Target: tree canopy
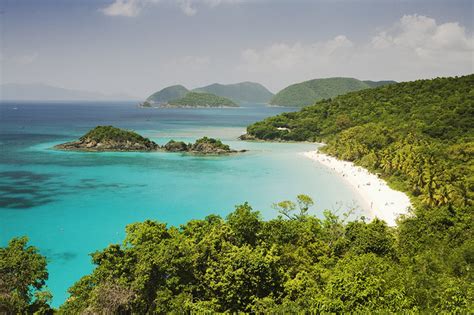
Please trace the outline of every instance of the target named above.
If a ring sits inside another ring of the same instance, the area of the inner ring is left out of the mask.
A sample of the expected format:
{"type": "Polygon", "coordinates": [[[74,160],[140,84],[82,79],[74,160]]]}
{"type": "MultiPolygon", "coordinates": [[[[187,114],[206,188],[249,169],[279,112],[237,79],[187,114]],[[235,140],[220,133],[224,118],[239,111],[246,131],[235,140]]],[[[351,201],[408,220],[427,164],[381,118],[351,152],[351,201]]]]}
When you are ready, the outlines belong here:
{"type": "Polygon", "coordinates": [[[307,196],[299,195],[296,202],[284,201],[277,204],[288,210],[287,204],[297,215],[287,212],[267,222],[247,203],[239,206],[224,219],[211,215],[202,220],[192,220],[178,227],[169,227],[165,224],[149,220],[126,227],[127,235],[123,244],[112,245],[92,255],[96,268],[91,274],[84,277],[69,290],[71,296],[59,311],[66,313],[97,312],[114,313],[227,312],[371,312],[465,312],[474,308],[472,296],[473,282],[471,269],[474,257],[473,241],[466,232],[472,222],[468,216],[457,216],[457,224],[445,224],[454,217],[447,208],[440,208],[435,219],[429,218],[409,219],[401,222],[398,228],[391,228],[377,218],[369,223],[359,219],[348,223],[328,211],[322,220],[306,212],[314,201],[307,196]],[[444,231],[442,239],[437,230],[442,227],[444,231]]]}
{"type": "Polygon", "coordinates": [[[35,247],[27,245],[28,241],[26,237],[11,239],[6,247],[0,249],[0,313],[5,314],[36,313],[48,313],[51,311],[48,304],[52,297],[50,293],[45,290],[45,282],[48,278],[47,265],[46,257],[42,256],[35,247]]]}

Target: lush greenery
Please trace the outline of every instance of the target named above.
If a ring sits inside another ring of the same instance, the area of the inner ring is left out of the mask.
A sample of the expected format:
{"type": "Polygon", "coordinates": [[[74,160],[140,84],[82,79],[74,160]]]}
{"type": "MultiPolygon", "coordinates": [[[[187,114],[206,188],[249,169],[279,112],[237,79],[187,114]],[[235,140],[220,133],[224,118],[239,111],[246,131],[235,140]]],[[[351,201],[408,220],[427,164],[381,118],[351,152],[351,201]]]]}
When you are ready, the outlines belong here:
{"type": "Polygon", "coordinates": [[[363,82],[370,86],[372,88],[378,87],[390,84],[394,84],[398,82],[392,80],[378,81],[364,80],[363,82]]]}
{"type": "Polygon", "coordinates": [[[322,220],[307,213],[314,201],[304,195],[299,195],[296,203],[285,201],[273,205],[281,214],[273,220],[263,221],[259,213],[246,204],[238,206],[225,220],[218,216],[211,215],[202,220],[193,220],[179,227],[169,227],[165,224],[150,220],[129,225],[126,229],[127,235],[123,243],[113,245],[91,255],[96,269],[69,289],[71,296],[59,310],[67,314],[86,313],[155,313],[224,312],[289,313],[308,311],[329,313],[448,312],[466,313],[473,310],[473,284],[474,240],[466,232],[472,223],[466,214],[456,216],[447,208],[439,208],[435,216],[404,220],[395,228],[389,228],[383,221],[375,220],[369,223],[362,219],[347,223],[328,211],[322,220]],[[451,244],[438,254],[436,245],[441,242],[451,244]],[[433,236],[439,237],[438,229],[443,229],[443,234],[436,244],[432,244],[433,236]]]}
{"type": "Polygon", "coordinates": [[[162,147],[165,150],[171,152],[182,152],[201,153],[208,154],[228,152],[237,152],[231,149],[228,145],[224,144],[218,139],[204,137],[201,138],[196,140],[193,144],[191,143],[187,144],[183,141],[179,141],[171,140],[162,147]]]}
{"type": "Polygon", "coordinates": [[[183,97],[190,91],[181,85],[173,85],[175,86],[170,86],[163,89],[159,91],[154,93],[147,98],[146,101],[150,103],[164,104],[169,102],[170,101],[178,99],[183,97]]]}
{"type": "Polygon", "coordinates": [[[194,92],[188,92],[184,97],[168,102],[168,106],[183,107],[238,107],[238,105],[229,99],[212,94],[208,93],[194,92]]]}
{"type": "MultiPolygon", "coordinates": [[[[474,75],[455,78],[443,78],[395,84],[351,93],[304,108],[300,112],[283,114],[249,126],[248,133],[254,137],[267,140],[327,141],[325,151],[340,158],[352,161],[378,173],[392,184],[410,194],[415,206],[414,212],[399,219],[396,228],[376,219],[368,222],[363,218],[348,222],[348,215],[337,216],[329,211],[321,219],[309,214],[314,201],[304,195],[297,196],[297,202],[283,201],[273,206],[281,215],[267,222],[247,204],[240,205],[224,219],[214,215],[176,227],[153,221],[131,224],[126,229],[127,235],[123,243],[113,245],[91,255],[96,268],[69,289],[71,296],[58,311],[66,314],[85,313],[153,313],[228,312],[279,313],[313,312],[318,313],[439,313],[470,314],[474,312],[474,244],[473,177],[474,75]]],[[[41,290],[46,278],[44,261],[34,248],[26,247],[26,239],[14,239],[8,247],[0,250],[0,309],[26,313],[38,304],[46,310],[49,295],[41,290]]],[[[197,142],[207,143],[210,139],[201,139],[197,142]]]]}
{"type": "Polygon", "coordinates": [[[223,85],[217,83],[203,87],[193,90],[197,92],[202,92],[211,93],[219,96],[228,98],[237,103],[241,102],[258,103],[268,103],[273,96],[273,94],[261,84],[252,82],[242,82],[240,83],[223,85]]]}
{"type": "Polygon", "coordinates": [[[0,248],[0,314],[31,314],[36,312],[42,314],[47,313],[51,311],[48,305],[52,297],[48,291],[44,290],[45,286],[45,282],[48,278],[48,273],[46,267],[46,258],[38,253],[37,249],[31,246],[27,246],[28,239],[25,237],[12,239],[5,248],[0,248]]]}
{"type": "Polygon", "coordinates": [[[229,152],[230,148],[228,145],[222,143],[221,140],[212,138],[204,137],[201,138],[196,140],[194,144],[193,143],[193,147],[199,147],[197,146],[208,144],[215,148],[221,149],[229,152]]]}
{"type": "Polygon", "coordinates": [[[425,206],[446,206],[467,207],[472,205],[474,182],[473,174],[474,134],[474,75],[457,78],[443,78],[395,84],[351,93],[332,99],[321,101],[298,112],[279,115],[254,124],[248,127],[248,133],[256,138],[267,139],[322,141],[329,143],[323,150],[337,157],[355,162],[371,170],[392,178],[402,189],[411,193],[416,203],[425,206]]]}
{"type": "Polygon", "coordinates": [[[362,81],[351,78],[345,78],[335,77],[337,78],[315,79],[291,85],[285,88],[279,92],[271,99],[270,104],[284,106],[305,106],[313,104],[317,101],[330,98],[350,92],[370,88],[379,85],[393,83],[393,81],[383,81],[379,82],[369,81],[362,81]]]}
{"type": "Polygon", "coordinates": [[[98,142],[115,141],[119,141],[123,142],[125,141],[129,141],[134,143],[147,144],[151,142],[148,138],[144,138],[144,137],[135,132],[118,128],[111,126],[98,126],[89,131],[85,135],[80,138],[81,141],[88,140],[92,140],[98,142]]]}
{"type": "MultiPolygon", "coordinates": [[[[328,100],[321,101],[296,113],[286,113],[249,126],[247,130],[252,137],[269,140],[322,141],[328,143],[322,150],[341,159],[348,160],[378,173],[394,186],[410,195],[415,206],[413,216],[403,219],[395,231],[401,249],[407,255],[398,259],[413,273],[413,279],[407,278],[408,282],[417,278],[432,311],[442,303],[456,303],[457,297],[441,297],[441,291],[464,292],[456,285],[472,283],[474,255],[473,230],[474,215],[473,206],[474,178],[474,75],[460,77],[425,80],[396,84],[351,93],[328,100]],[[467,259],[460,264],[468,268],[462,272],[458,269],[460,265],[453,257],[459,255],[467,259]]],[[[473,292],[472,284],[468,292],[471,300],[473,292]]]]}

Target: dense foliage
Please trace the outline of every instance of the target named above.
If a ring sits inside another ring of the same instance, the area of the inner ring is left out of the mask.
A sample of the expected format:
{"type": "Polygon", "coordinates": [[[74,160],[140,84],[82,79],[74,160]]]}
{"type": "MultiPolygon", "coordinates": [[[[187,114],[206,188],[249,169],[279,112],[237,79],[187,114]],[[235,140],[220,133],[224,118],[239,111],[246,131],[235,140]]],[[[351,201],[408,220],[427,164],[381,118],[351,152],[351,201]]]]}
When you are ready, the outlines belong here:
{"type": "Polygon", "coordinates": [[[452,214],[446,209],[438,211],[436,219],[427,219],[427,224],[437,223],[445,228],[445,241],[456,245],[462,243],[461,237],[467,238],[463,245],[445,249],[442,256],[419,250],[432,244],[424,243],[431,233],[431,229],[421,231],[409,220],[401,223],[398,229],[389,228],[384,222],[377,220],[367,223],[362,220],[347,223],[327,211],[323,220],[307,214],[312,201],[308,196],[298,196],[298,205],[287,200],[274,206],[282,214],[269,222],[261,220],[260,215],[247,204],[240,205],[224,220],[212,214],[203,220],[193,220],[179,227],[170,227],[155,221],[131,224],[126,229],[127,235],[123,245],[113,245],[92,255],[96,267],[92,274],[85,276],[70,289],[71,296],[60,310],[66,313],[181,313],[211,311],[216,312],[250,312],[283,313],[308,311],[327,312],[401,312],[405,311],[458,312],[472,310],[473,275],[470,269],[474,260],[473,240],[461,232],[471,223],[465,218],[458,218],[457,230],[442,221],[451,220],[452,214]]]}
{"type": "Polygon", "coordinates": [[[47,313],[51,311],[48,304],[52,297],[50,293],[44,290],[45,281],[48,279],[48,273],[46,269],[46,258],[38,253],[37,249],[31,246],[27,246],[28,239],[25,237],[12,239],[5,248],[0,248],[0,314],[24,314],[37,312],[41,314],[47,313]]]}
{"type": "Polygon", "coordinates": [[[217,148],[228,151],[231,148],[227,145],[222,143],[221,140],[207,137],[203,137],[201,138],[196,140],[193,146],[197,146],[205,144],[208,144],[216,148],[217,148]]]}
{"type": "Polygon", "coordinates": [[[197,92],[202,92],[211,93],[220,96],[228,98],[235,102],[264,103],[268,103],[273,96],[273,94],[261,84],[252,82],[242,82],[240,83],[223,85],[216,83],[193,90],[197,92]]]}
{"type": "Polygon", "coordinates": [[[162,147],[167,151],[174,152],[187,152],[200,153],[198,152],[207,153],[211,153],[217,151],[225,151],[230,152],[231,150],[229,146],[221,142],[221,140],[207,137],[203,137],[196,140],[195,143],[190,143],[186,144],[184,141],[179,141],[171,140],[162,147]]]}
{"type": "Polygon", "coordinates": [[[185,96],[189,91],[188,89],[181,85],[173,85],[175,86],[170,86],[163,89],[159,91],[154,93],[147,98],[146,101],[150,103],[162,104],[167,103],[170,101],[178,99],[185,96]]]}
{"type": "Polygon", "coordinates": [[[305,106],[313,104],[317,101],[333,97],[350,92],[370,88],[379,85],[392,83],[392,81],[382,81],[378,82],[372,81],[362,81],[351,78],[328,78],[324,79],[315,79],[291,85],[285,88],[279,92],[271,99],[270,104],[284,106],[305,106]]]}
{"type": "Polygon", "coordinates": [[[183,107],[224,107],[222,106],[231,107],[238,107],[238,105],[229,99],[212,94],[208,93],[194,92],[188,92],[184,97],[168,102],[168,105],[172,106],[183,107]]]}
{"type": "Polygon", "coordinates": [[[85,135],[80,138],[80,140],[89,139],[99,142],[110,141],[110,140],[117,141],[129,141],[133,142],[144,143],[150,141],[149,139],[143,137],[137,133],[132,131],[122,129],[111,126],[98,126],[89,131],[85,135]]]}
{"type": "Polygon", "coordinates": [[[390,80],[378,81],[364,80],[363,82],[370,86],[372,88],[383,86],[385,85],[397,83],[396,81],[390,80]]]}

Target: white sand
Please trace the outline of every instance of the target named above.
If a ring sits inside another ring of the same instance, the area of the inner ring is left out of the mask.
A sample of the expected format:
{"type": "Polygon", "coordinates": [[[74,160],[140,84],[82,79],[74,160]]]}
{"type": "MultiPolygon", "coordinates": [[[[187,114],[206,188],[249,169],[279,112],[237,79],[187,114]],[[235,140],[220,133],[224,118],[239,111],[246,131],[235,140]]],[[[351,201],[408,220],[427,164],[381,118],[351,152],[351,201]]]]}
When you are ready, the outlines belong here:
{"type": "Polygon", "coordinates": [[[331,169],[342,177],[347,182],[351,185],[356,192],[360,194],[364,201],[366,202],[366,206],[370,212],[367,217],[374,218],[376,217],[385,221],[390,226],[396,225],[395,221],[399,214],[406,214],[411,206],[409,198],[402,192],[391,189],[384,180],[382,180],[376,175],[370,173],[364,168],[357,166],[350,162],[342,161],[328,155],[320,153],[317,151],[312,151],[301,153],[305,156],[331,169]]]}

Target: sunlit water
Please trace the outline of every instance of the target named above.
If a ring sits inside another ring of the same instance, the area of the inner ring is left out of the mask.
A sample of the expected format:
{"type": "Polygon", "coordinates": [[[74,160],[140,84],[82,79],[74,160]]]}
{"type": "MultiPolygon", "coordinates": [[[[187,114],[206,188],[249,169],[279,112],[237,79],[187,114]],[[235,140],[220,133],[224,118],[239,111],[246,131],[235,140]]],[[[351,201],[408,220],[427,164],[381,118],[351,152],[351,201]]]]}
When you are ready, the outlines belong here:
{"type": "Polygon", "coordinates": [[[330,170],[318,166],[298,153],[316,148],[315,144],[293,144],[242,142],[236,138],[245,131],[245,126],[253,122],[291,109],[266,107],[262,105],[249,105],[242,109],[139,109],[132,103],[4,103],[0,104],[0,245],[4,246],[11,237],[24,235],[48,257],[49,280],[47,284],[54,296],[54,307],[59,305],[67,298],[67,288],[93,268],[88,254],[123,240],[125,225],[150,218],[178,226],[191,219],[201,219],[212,213],[225,217],[237,205],[247,201],[267,219],[278,215],[271,207],[272,203],[293,198],[300,193],[310,195],[315,201],[314,214],[321,215],[323,208],[342,211],[362,204],[360,197],[330,170]],[[75,139],[94,126],[104,124],[135,130],[161,144],[173,139],[191,142],[203,135],[220,138],[234,149],[248,149],[249,152],[230,156],[204,157],[171,153],[86,153],[54,151],[50,148],[56,144],[75,139]]]}

